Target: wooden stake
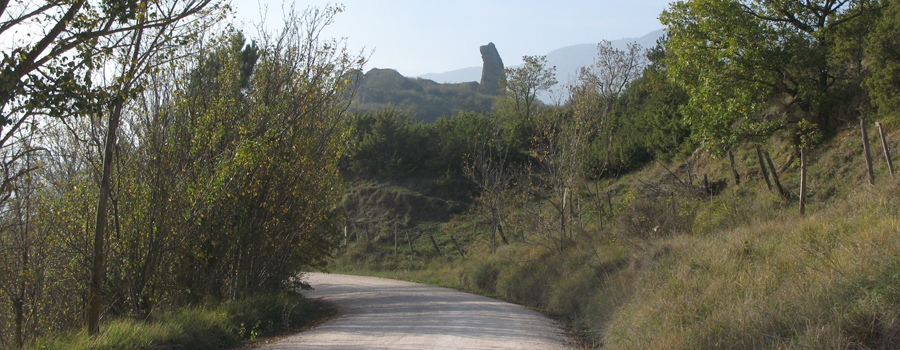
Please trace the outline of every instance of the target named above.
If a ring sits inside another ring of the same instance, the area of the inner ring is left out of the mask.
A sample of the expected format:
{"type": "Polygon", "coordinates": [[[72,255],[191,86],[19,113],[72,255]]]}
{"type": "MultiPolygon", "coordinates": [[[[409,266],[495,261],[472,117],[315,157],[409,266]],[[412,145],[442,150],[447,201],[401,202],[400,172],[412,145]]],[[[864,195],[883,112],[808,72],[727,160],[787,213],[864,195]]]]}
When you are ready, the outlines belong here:
{"type": "Polygon", "coordinates": [[[762,151],[765,157],[768,165],[777,190],[779,194],[782,198],[786,198],[784,192],[777,175],[777,172],[771,159],[768,151],[762,151]]]}
{"type": "Polygon", "coordinates": [[[417,253],[416,252],[413,247],[412,242],[410,238],[409,232],[410,231],[406,230],[404,231],[407,239],[409,248],[411,253],[413,254],[417,253]]]}
{"type": "Polygon", "coordinates": [[[439,256],[443,256],[443,255],[435,239],[432,234],[429,234],[429,237],[433,246],[435,250],[439,256]]]}
{"type": "Polygon", "coordinates": [[[801,155],[801,171],[800,192],[799,209],[801,215],[805,214],[805,208],[807,192],[807,170],[806,166],[807,164],[806,151],[805,147],[800,149],[801,155]]]}
{"type": "Polygon", "coordinates": [[[450,237],[455,246],[459,253],[461,257],[465,258],[465,254],[463,250],[461,248],[456,238],[452,235],[450,235],[450,237]]]}
{"type": "Polygon", "coordinates": [[[860,119],[861,131],[863,140],[864,152],[866,163],[868,175],[868,182],[870,186],[874,186],[875,183],[874,178],[873,164],[869,147],[869,143],[865,121],[864,119],[860,119]]]}
{"type": "Polygon", "coordinates": [[[732,150],[729,150],[728,153],[729,158],[732,172],[735,180],[735,185],[740,185],[740,175],[737,170],[736,167],[734,157],[732,150]]]}
{"type": "Polygon", "coordinates": [[[761,170],[763,176],[767,184],[767,186],[770,192],[772,189],[772,185],[769,179],[768,172],[766,169],[766,167],[762,152],[759,146],[756,146],[756,150],[758,157],[759,163],[761,170]]]}
{"type": "Polygon", "coordinates": [[[893,179],[894,175],[894,171],[892,163],[892,159],[890,153],[888,144],[887,144],[883,129],[882,124],[876,121],[876,125],[878,128],[880,137],[887,164],[888,164],[890,174],[893,179]]]}
{"type": "Polygon", "coordinates": [[[704,174],[704,189],[707,195],[707,196],[711,196],[712,194],[708,179],[708,175],[706,174],[704,174]]]}

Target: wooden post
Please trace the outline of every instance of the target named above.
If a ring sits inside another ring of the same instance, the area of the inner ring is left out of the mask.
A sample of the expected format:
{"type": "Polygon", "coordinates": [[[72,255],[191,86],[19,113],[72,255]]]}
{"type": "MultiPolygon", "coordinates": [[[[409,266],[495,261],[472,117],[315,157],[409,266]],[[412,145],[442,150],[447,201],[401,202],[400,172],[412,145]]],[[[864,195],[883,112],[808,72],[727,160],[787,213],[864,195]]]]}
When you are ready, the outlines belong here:
{"type": "Polygon", "coordinates": [[[455,246],[459,253],[461,257],[465,258],[465,254],[463,250],[461,248],[456,238],[451,234],[450,237],[455,246]]]}
{"type": "Polygon", "coordinates": [[[860,119],[861,131],[863,140],[864,154],[867,168],[868,178],[868,182],[870,186],[875,186],[874,177],[873,164],[869,147],[869,143],[865,121],[864,119],[860,119]]]}
{"type": "Polygon", "coordinates": [[[801,155],[801,169],[800,192],[799,209],[801,215],[805,214],[805,208],[807,192],[807,164],[806,151],[805,147],[800,149],[801,155]]]}
{"type": "Polygon", "coordinates": [[[734,157],[732,150],[728,150],[728,155],[730,162],[731,168],[735,181],[735,185],[740,185],[740,175],[737,170],[736,167],[734,157]]]}
{"type": "Polygon", "coordinates": [[[772,185],[769,179],[769,178],[762,152],[759,146],[756,146],[756,150],[758,157],[759,163],[761,170],[763,176],[767,184],[767,186],[770,192],[772,189],[772,185]]]}
{"type": "Polygon", "coordinates": [[[785,195],[779,179],[777,175],[777,172],[771,159],[768,151],[762,151],[765,157],[768,165],[771,172],[772,178],[776,186],[777,191],[782,198],[785,198],[785,195]]]}
{"type": "Polygon", "coordinates": [[[409,230],[406,230],[404,231],[407,239],[409,248],[411,253],[414,254],[416,253],[413,247],[411,239],[410,240],[409,230]]]}
{"type": "Polygon", "coordinates": [[[707,196],[711,196],[712,194],[712,192],[709,183],[707,174],[704,174],[704,189],[706,193],[707,196]]]}
{"type": "Polygon", "coordinates": [[[883,128],[881,123],[876,122],[876,126],[878,127],[880,138],[885,156],[889,169],[892,179],[894,176],[894,171],[892,163],[892,159],[890,155],[889,147],[886,141],[886,138],[884,134],[883,128]]]}
{"type": "Polygon", "coordinates": [[[432,234],[429,234],[429,236],[431,243],[432,243],[435,250],[439,256],[443,257],[443,255],[435,239],[432,234]]]}

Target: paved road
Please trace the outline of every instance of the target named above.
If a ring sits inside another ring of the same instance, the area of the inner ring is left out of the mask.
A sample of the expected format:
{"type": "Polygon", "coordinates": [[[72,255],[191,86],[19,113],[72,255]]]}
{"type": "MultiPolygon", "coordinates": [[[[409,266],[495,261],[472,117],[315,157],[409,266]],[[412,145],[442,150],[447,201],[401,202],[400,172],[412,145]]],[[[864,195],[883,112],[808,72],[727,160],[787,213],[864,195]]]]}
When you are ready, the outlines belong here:
{"type": "Polygon", "coordinates": [[[311,349],[341,349],[345,350],[368,349],[566,349],[566,337],[554,322],[537,313],[519,306],[484,297],[444,288],[380,278],[330,274],[309,274],[308,281],[316,290],[305,294],[338,304],[340,316],[316,328],[260,348],[266,350],[311,349]]]}

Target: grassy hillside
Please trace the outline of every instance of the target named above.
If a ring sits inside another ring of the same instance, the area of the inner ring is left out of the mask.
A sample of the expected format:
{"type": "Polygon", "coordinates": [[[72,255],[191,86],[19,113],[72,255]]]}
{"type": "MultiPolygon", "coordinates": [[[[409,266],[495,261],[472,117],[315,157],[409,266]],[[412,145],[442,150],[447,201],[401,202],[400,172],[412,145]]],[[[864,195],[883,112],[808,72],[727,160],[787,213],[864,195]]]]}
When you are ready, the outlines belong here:
{"type": "MultiPolygon", "coordinates": [[[[402,278],[464,289],[535,307],[565,320],[589,347],[616,349],[808,348],[827,349],[896,349],[900,344],[900,185],[891,179],[880,153],[875,153],[877,185],[867,186],[858,128],[849,128],[810,153],[809,178],[811,192],[806,216],[798,214],[799,160],[793,158],[787,142],[775,142],[762,147],[772,153],[787,198],[768,190],[760,175],[755,148],[744,144],[734,155],[742,183],[736,186],[727,159],[715,159],[699,153],[664,164],[656,162],[622,178],[586,183],[572,200],[574,234],[570,244],[554,246],[552,230],[535,216],[553,209],[546,196],[514,208],[505,226],[511,242],[492,249],[486,216],[474,205],[466,212],[428,219],[398,231],[386,221],[369,226],[368,236],[351,236],[336,261],[338,270],[402,278]],[[712,196],[702,187],[704,174],[716,185],[712,196]],[[394,232],[401,232],[395,248],[394,232]]],[[[873,150],[880,150],[881,143],[871,134],[873,150]]]]}

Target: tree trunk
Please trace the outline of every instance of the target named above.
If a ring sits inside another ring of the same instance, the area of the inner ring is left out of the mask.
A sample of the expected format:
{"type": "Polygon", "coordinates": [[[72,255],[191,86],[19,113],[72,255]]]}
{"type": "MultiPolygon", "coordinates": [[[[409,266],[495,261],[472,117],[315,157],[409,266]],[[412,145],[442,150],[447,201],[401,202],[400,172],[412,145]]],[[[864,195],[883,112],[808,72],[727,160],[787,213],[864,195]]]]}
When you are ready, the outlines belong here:
{"type": "Polygon", "coordinates": [[[107,212],[114,147],[116,142],[116,134],[122,110],[122,103],[118,103],[110,113],[105,141],[102,175],[96,217],[90,287],[89,293],[88,308],[86,313],[88,332],[92,337],[99,333],[99,327],[101,288],[104,276],[105,264],[105,253],[104,249],[108,223],[107,212]]]}
{"type": "Polygon", "coordinates": [[[509,243],[504,233],[502,223],[503,222],[499,223],[498,222],[497,229],[498,233],[500,234],[501,240],[503,244],[508,245],[509,243]]]}
{"type": "Polygon", "coordinates": [[[17,348],[22,348],[24,345],[24,339],[23,328],[24,318],[23,301],[21,296],[15,296],[12,300],[15,316],[15,343],[17,348]]]}

